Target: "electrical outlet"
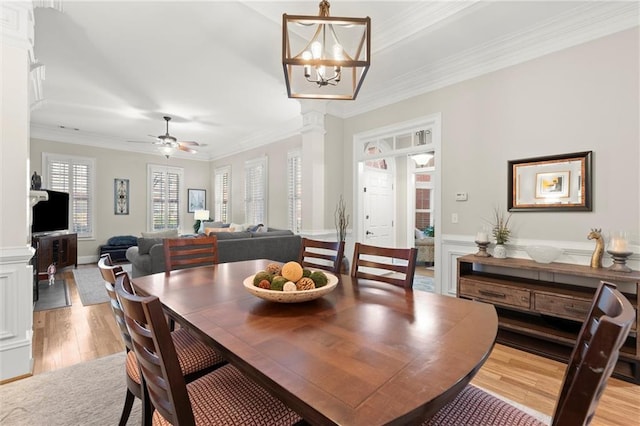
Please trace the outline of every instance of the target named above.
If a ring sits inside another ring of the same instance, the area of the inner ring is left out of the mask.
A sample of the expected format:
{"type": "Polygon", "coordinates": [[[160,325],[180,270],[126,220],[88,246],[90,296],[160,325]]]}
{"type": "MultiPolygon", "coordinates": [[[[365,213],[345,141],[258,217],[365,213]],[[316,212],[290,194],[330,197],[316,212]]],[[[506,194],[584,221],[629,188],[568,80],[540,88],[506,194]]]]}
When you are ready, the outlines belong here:
{"type": "Polygon", "coordinates": [[[452,213],[451,216],[451,223],[456,224],[458,223],[458,214],[456,213],[452,213]]]}

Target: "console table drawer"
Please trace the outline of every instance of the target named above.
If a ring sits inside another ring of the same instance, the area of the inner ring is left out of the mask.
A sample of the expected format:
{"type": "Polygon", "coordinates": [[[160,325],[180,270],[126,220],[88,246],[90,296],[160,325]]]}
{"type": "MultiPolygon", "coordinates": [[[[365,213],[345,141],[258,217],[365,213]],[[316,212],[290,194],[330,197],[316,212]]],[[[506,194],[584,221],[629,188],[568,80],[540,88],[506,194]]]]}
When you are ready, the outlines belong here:
{"type": "Polygon", "coordinates": [[[491,284],[466,278],[460,278],[460,290],[462,295],[476,299],[498,304],[527,309],[531,308],[531,295],[530,291],[504,286],[491,284]]]}
{"type": "Polygon", "coordinates": [[[586,317],[591,307],[591,300],[585,300],[555,295],[536,293],[534,299],[534,310],[544,314],[548,314],[564,318],[582,322],[586,317]]]}

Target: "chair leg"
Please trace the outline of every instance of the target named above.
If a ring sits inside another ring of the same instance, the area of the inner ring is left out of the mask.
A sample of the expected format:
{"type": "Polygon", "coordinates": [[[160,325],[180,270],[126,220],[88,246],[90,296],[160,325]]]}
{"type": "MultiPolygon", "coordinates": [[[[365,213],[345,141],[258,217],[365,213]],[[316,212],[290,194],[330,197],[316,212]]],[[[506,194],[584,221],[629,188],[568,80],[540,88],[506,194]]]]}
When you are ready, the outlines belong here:
{"type": "Polygon", "coordinates": [[[125,402],[119,423],[119,426],[125,426],[130,415],[132,408],[133,403],[135,399],[135,396],[128,388],[126,392],[125,402]]]}
{"type": "Polygon", "coordinates": [[[142,404],[142,426],[152,426],[152,418],[154,409],[149,398],[145,387],[143,387],[142,404]]]}

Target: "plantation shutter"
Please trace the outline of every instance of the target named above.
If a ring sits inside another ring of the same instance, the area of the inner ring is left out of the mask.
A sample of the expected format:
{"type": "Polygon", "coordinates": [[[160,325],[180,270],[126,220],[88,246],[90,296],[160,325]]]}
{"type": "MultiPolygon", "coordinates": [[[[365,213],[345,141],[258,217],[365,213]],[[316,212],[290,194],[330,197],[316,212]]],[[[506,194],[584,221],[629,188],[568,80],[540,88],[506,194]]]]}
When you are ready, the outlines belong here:
{"type": "Polygon", "coordinates": [[[95,170],[94,159],[79,157],[67,157],[44,153],[43,158],[44,165],[43,169],[46,170],[45,180],[47,188],[54,191],[65,192],[69,194],[70,202],[70,230],[78,234],[78,238],[93,238],[93,183],[95,170]]]}
{"type": "Polygon", "coordinates": [[[180,225],[180,210],[181,200],[180,195],[183,184],[182,181],[183,171],[179,168],[168,168],[159,166],[149,165],[148,171],[150,182],[150,204],[149,208],[150,214],[150,227],[152,231],[156,231],[168,229],[179,229],[180,225]]]}
{"type": "Polygon", "coordinates": [[[215,174],[215,182],[214,213],[214,220],[226,223],[230,223],[230,171],[229,167],[223,167],[225,168],[216,169],[215,174]]]}
{"type": "Polygon", "coordinates": [[[302,196],[301,192],[302,188],[302,159],[299,151],[293,151],[288,153],[287,171],[288,185],[288,223],[289,229],[295,233],[299,233],[302,226],[302,196]]]}
{"type": "Polygon", "coordinates": [[[245,219],[246,223],[257,224],[266,222],[266,190],[267,162],[266,157],[245,162],[245,219]]]}

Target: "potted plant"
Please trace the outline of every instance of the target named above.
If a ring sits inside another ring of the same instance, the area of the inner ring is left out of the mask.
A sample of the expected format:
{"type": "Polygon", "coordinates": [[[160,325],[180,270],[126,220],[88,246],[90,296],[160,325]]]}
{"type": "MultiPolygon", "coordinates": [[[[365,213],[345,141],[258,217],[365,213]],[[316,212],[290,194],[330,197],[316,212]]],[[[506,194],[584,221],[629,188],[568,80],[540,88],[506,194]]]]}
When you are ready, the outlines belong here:
{"type": "Polygon", "coordinates": [[[496,246],[494,249],[494,257],[499,258],[506,258],[506,249],[503,245],[510,239],[510,234],[509,223],[511,216],[510,214],[507,215],[496,207],[494,210],[494,216],[491,223],[492,227],[492,234],[496,242],[496,246]]]}
{"type": "MultiPolygon", "coordinates": [[[[345,241],[347,232],[347,228],[349,224],[349,216],[346,212],[346,206],[342,195],[341,195],[338,203],[335,210],[334,215],[337,237],[337,242],[345,241]]],[[[345,255],[342,262],[342,273],[349,273],[349,261],[345,255]]]]}

